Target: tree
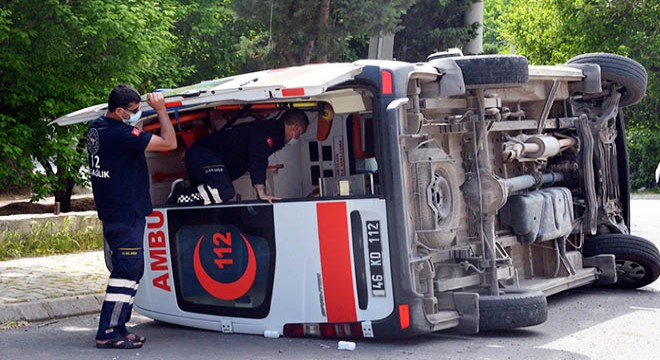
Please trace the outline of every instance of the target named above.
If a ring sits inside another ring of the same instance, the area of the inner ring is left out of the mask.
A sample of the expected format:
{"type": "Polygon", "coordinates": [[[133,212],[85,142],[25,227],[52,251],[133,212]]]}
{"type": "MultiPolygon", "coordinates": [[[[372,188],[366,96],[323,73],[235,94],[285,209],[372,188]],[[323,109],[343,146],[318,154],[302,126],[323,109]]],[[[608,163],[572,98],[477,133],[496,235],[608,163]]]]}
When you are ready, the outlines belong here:
{"type": "Polygon", "coordinates": [[[502,23],[502,14],[509,9],[511,0],[489,0],[484,2],[483,41],[484,52],[493,54],[500,53],[506,53],[510,51],[509,45],[506,39],[501,35],[500,30],[505,27],[502,23]]]}
{"type": "Polygon", "coordinates": [[[247,22],[237,17],[231,8],[231,0],[178,0],[176,8],[176,20],[172,29],[172,33],[176,38],[175,45],[177,54],[181,57],[181,64],[190,67],[191,71],[182,81],[183,84],[195,83],[204,80],[229,76],[238,73],[245,64],[245,59],[239,54],[239,45],[241,38],[250,39],[255,35],[247,22]]]}
{"type": "Polygon", "coordinates": [[[494,0],[486,3],[486,23],[494,25],[486,28],[488,40],[495,38],[513,47],[517,53],[527,56],[531,63],[562,63],[579,54],[593,52],[610,52],[630,57],[640,62],[648,70],[649,80],[646,98],[640,103],[625,110],[629,132],[628,143],[631,148],[630,162],[638,165],[631,169],[632,186],[636,188],[653,184],[653,171],[657,165],[658,158],[650,159],[647,154],[654,154],[657,148],[650,145],[655,142],[639,137],[650,137],[660,139],[660,55],[660,22],[660,2],[651,0],[614,1],[608,0],[577,0],[573,1],[551,0],[494,0]]]}
{"type": "Polygon", "coordinates": [[[480,25],[476,23],[468,26],[464,25],[464,15],[469,6],[478,0],[418,0],[408,11],[402,19],[403,29],[396,33],[395,40],[395,58],[404,61],[422,61],[433,52],[442,51],[455,47],[462,48],[463,44],[474,38],[480,25]]]}
{"type": "Polygon", "coordinates": [[[85,175],[80,172],[80,166],[85,163],[83,138],[84,126],[62,127],[47,125],[52,119],[77,109],[105,101],[112,86],[120,82],[132,84],[140,89],[171,86],[181,74],[169,31],[172,20],[172,4],[168,2],[124,0],[108,2],[101,0],[72,1],[46,0],[9,0],[0,5],[0,145],[0,180],[3,186],[24,182],[33,185],[34,200],[53,193],[57,201],[62,202],[62,211],[67,211],[73,184],[85,182],[85,175]],[[33,171],[33,160],[45,168],[43,173],[33,171]]]}
{"type": "Polygon", "coordinates": [[[319,62],[344,60],[349,44],[356,39],[362,39],[383,32],[393,32],[398,29],[399,19],[414,0],[367,0],[363,1],[341,0],[331,1],[327,0],[309,1],[293,0],[264,2],[259,0],[234,1],[234,7],[238,15],[252,23],[258,32],[252,39],[243,39],[242,49],[247,58],[250,70],[319,62]]]}

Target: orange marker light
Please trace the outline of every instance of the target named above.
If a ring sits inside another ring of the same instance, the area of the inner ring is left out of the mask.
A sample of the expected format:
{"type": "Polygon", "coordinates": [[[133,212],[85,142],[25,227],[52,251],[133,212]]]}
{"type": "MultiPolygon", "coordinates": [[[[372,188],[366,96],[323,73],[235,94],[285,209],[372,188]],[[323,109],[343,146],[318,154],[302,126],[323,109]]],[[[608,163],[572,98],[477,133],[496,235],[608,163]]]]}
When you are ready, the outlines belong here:
{"type": "Polygon", "coordinates": [[[400,325],[401,329],[405,329],[409,327],[410,325],[409,305],[407,304],[401,304],[403,305],[399,305],[399,311],[400,325]]]}
{"type": "Polygon", "coordinates": [[[382,90],[382,94],[392,94],[393,92],[392,76],[391,72],[384,70],[381,73],[382,90]]]}
{"type": "Polygon", "coordinates": [[[293,88],[291,89],[283,89],[282,91],[282,95],[285,96],[303,96],[305,95],[305,91],[304,88],[293,88]]]}

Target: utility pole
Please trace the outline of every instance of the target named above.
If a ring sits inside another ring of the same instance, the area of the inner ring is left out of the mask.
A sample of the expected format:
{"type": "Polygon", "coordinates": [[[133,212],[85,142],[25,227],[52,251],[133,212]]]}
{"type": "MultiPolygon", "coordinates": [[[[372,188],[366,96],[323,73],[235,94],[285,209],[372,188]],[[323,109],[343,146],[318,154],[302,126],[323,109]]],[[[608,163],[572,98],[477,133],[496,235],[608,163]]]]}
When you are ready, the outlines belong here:
{"type": "Polygon", "coordinates": [[[469,7],[464,16],[464,25],[469,26],[476,22],[480,25],[477,31],[477,36],[466,44],[463,50],[464,54],[479,54],[483,52],[483,24],[484,0],[479,1],[474,3],[469,7]]]}
{"type": "Polygon", "coordinates": [[[370,38],[369,46],[368,59],[389,60],[393,60],[393,56],[394,34],[390,33],[388,34],[381,34],[374,36],[370,38]]]}

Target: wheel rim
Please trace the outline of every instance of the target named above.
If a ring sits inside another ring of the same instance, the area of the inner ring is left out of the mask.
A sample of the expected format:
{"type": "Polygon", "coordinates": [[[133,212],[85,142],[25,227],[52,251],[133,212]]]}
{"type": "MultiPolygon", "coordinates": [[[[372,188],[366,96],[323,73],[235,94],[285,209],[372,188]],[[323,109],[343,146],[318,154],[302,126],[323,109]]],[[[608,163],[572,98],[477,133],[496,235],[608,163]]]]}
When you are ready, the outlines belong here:
{"type": "Polygon", "coordinates": [[[436,172],[428,190],[429,201],[435,208],[437,212],[437,221],[439,224],[449,217],[451,210],[451,200],[452,202],[450,186],[448,182],[441,174],[436,172]]]}
{"type": "Polygon", "coordinates": [[[644,267],[638,263],[633,261],[626,260],[626,261],[617,262],[617,276],[619,282],[634,283],[642,280],[646,276],[646,271],[644,267]]]}

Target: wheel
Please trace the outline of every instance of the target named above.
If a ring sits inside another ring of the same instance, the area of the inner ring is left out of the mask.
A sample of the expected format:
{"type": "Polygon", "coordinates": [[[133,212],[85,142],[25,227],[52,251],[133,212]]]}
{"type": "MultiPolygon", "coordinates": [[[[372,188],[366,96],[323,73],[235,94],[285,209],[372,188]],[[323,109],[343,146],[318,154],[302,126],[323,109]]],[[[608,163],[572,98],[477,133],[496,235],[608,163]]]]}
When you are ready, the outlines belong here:
{"type": "Polygon", "coordinates": [[[585,242],[584,246],[583,255],[587,257],[604,254],[614,254],[617,269],[617,282],[610,285],[602,285],[608,287],[624,289],[633,289],[645,286],[655,281],[660,275],[660,253],[655,245],[651,242],[645,239],[635,236],[624,234],[608,234],[594,237],[585,242]]]}
{"type": "Polygon", "coordinates": [[[527,84],[529,72],[528,67],[528,62],[525,57],[516,55],[482,55],[478,56],[470,56],[453,58],[461,70],[466,88],[484,88],[513,87],[527,84]]]}
{"type": "Polygon", "coordinates": [[[504,330],[524,327],[536,325],[547,321],[547,302],[546,297],[541,291],[534,291],[532,292],[506,293],[501,295],[479,296],[479,326],[480,330],[504,330]]]}
{"type": "Polygon", "coordinates": [[[581,64],[596,64],[600,66],[601,70],[601,80],[605,80],[616,83],[623,86],[621,99],[619,105],[623,107],[635,104],[643,99],[645,95],[648,79],[646,68],[636,61],[626,57],[618,55],[606,53],[589,53],[577,56],[569,60],[568,64],[574,63],[581,64]]]}

